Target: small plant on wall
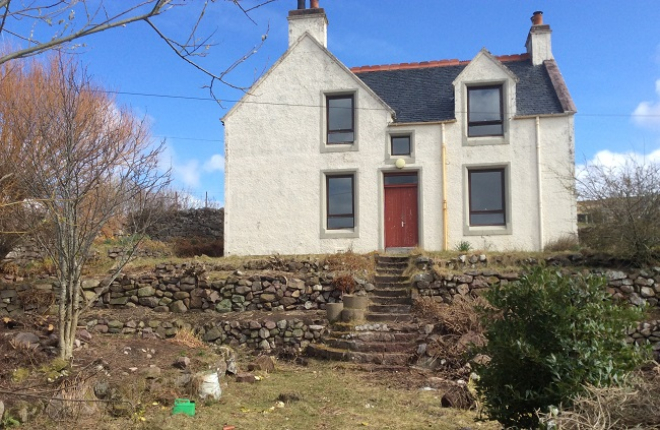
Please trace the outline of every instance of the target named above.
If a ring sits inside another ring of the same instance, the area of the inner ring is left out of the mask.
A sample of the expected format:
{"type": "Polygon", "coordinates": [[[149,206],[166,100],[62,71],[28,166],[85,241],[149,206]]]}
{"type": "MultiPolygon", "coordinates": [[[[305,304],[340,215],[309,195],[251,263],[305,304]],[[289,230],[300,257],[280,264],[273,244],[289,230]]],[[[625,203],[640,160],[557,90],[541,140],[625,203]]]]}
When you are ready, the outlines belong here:
{"type": "Polygon", "coordinates": [[[351,274],[344,274],[343,275],[339,275],[334,278],[332,283],[335,290],[339,291],[342,296],[345,294],[354,294],[356,287],[356,282],[351,274]]]}
{"type": "Polygon", "coordinates": [[[460,241],[455,247],[455,251],[466,253],[472,250],[473,248],[470,242],[466,241],[460,241]]]}

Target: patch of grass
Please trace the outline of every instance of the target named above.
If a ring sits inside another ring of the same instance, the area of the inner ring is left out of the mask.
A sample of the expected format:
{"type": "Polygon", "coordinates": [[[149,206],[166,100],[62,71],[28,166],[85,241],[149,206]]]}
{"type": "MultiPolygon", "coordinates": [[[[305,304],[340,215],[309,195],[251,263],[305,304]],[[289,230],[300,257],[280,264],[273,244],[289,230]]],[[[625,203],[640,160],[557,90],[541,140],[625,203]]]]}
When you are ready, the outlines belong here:
{"type": "Polygon", "coordinates": [[[170,342],[191,348],[206,348],[208,345],[199,338],[192,329],[187,329],[183,328],[178,330],[173,338],[169,339],[170,342]]]}
{"type": "Polygon", "coordinates": [[[14,370],[11,377],[12,381],[16,383],[20,383],[26,380],[30,377],[31,373],[30,369],[20,367],[14,370]]]}
{"type": "Polygon", "coordinates": [[[359,254],[355,253],[351,250],[333,254],[328,254],[325,258],[325,264],[329,265],[329,270],[335,272],[357,274],[361,272],[365,274],[370,275],[375,272],[375,260],[372,254],[359,254]]]}
{"type": "Polygon", "coordinates": [[[544,251],[549,252],[579,251],[580,247],[578,237],[575,235],[565,235],[550,242],[545,245],[544,251]]]}
{"type": "Polygon", "coordinates": [[[204,255],[211,257],[221,257],[224,252],[224,242],[220,239],[212,240],[202,237],[193,237],[189,238],[177,238],[174,242],[174,247],[173,245],[174,252],[177,257],[191,257],[204,255]]]}
{"type": "Polygon", "coordinates": [[[460,242],[456,244],[455,249],[457,252],[464,253],[470,252],[473,248],[472,244],[470,242],[466,241],[460,241],[460,242]]]}
{"type": "MultiPolygon", "coordinates": [[[[195,417],[180,415],[171,416],[171,409],[147,405],[144,415],[145,421],[140,428],[170,430],[177,429],[221,428],[223,424],[233,425],[238,429],[265,430],[280,429],[351,429],[355,428],[414,429],[430,428],[444,430],[475,426],[475,413],[441,408],[442,392],[410,390],[387,387],[388,374],[376,374],[347,369],[332,368],[332,364],[312,361],[309,367],[301,367],[279,362],[277,370],[254,384],[237,384],[229,377],[228,385],[223,387],[223,396],[218,403],[206,405],[202,402],[198,403],[195,417]],[[292,399],[291,393],[295,393],[296,400],[283,402],[282,398],[292,399]]],[[[492,430],[499,428],[494,422],[479,423],[479,429],[492,430]]],[[[119,426],[102,428],[111,429],[123,428],[119,426]]]]}
{"type": "Polygon", "coordinates": [[[566,430],[601,429],[619,430],[628,429],[660,429],[660,415],[657,411],[660,407],[660,367],[655,363],[649,369],[639,370],[629,377],[620,386],[603,387],[587,386],[583,394],[577,396],[571,408],[560,410],[558,417],[548,413],[542,418],[542,422],[547,423],[553,422],[559,428],[566,430]]]}

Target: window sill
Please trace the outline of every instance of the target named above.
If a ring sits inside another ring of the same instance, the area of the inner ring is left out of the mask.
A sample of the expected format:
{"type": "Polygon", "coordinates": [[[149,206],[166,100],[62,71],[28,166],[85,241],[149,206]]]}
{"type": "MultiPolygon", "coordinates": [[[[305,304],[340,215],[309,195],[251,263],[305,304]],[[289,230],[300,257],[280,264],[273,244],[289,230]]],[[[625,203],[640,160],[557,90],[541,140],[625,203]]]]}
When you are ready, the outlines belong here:
{"type": "Polygon", "coordinates": [[[502,226],[473,226],[465,225],[463,231],[463,236],[484,236],[507,235],[512,235],[512,229],[510,225],[502,226]]]}
{"type": "Polygon", "coordinates": [[[463,146],[470,146],[493,145],[504,145],[509,144],[509,140],[507,135],[501,136],[491,136],[473,137],[469,137],[465,135],[463,137],[463,146]]]}
{"type": "Polygon", "coordinates": [[[327,239],[348,238],[358,238],[359,234],[358,227],[353,229],[322,230],[320,236],[321,239],[327,239]]]}
{"type": "Polygon", "coordinates": [[[321,146],[321,153],[347,152],[354,152],[358,151],[358,146],[356,140],[352,143],[332,143],[334,144],[323,143],[321,146]]]}
{"type": "Polygon", "coordinates": [[[394,165],[398,159],[402,159],[405,161],[406,165],[415,163],[415,159],[414,155],[393,155],[389,154],[385,161],[389,164],[394,165]]]}

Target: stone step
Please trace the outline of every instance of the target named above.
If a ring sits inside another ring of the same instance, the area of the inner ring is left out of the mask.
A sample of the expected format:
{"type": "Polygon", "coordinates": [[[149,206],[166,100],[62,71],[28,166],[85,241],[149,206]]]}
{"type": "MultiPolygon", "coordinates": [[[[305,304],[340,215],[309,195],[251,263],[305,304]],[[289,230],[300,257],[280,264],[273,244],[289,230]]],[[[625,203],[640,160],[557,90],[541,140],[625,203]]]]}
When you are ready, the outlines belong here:
{"type": "Polygon", "coordinates": [[[306,350],[307,355],[314,357],[338,361],[348,361],[358,363],[372,363],[380,365],[406,365],[410,360],[413,354],[401,353],[388,353],[384,352],[378,353],[367,353],[333,348],[320,344],[310,344],[306,350]]]}
{"type": "Polygon", "coordinates": [[[411,284],[410,282],[391,282],[387,283],[378,283],[374,285],[379,289],[401,289],[408,288],[412,285],[411,284]]]}
{"type": "Polygon", "coordinates": [[[414,343],[419,335],[417,330],[405,332],[403,331],[365,331],[343,332],[332,331],[328,336],[329,341],[338,340],[356,340],[364,342],[391,342],[414,343]]]}
{"type": "Polygon", "coordinates": [[[366,320],[372,322],[383,322],[387,323],[394,322],[392,323],[401,322],[405,322],[413,320],[411,314],[401,314],[379,313],[373,313],[371,312],[366,314],[366,320]]]}
{"type": "Polygon", "coordinates": [[[327,342],[327,346],[331,348],[368,353],[406,353],[413,354],[416,350],[416,343],[412,342],[373,342],[354,339],[335,339],[327,342]]]}
{"type": "Polygon", "coordinates": [[[381,276],[403,276],[403,272],[405,271],[405,268],[387,267],[380,267],[376,268],[376,276],[380,277],[381,276]]]}
{"type": "Polygon", "coordinates": [[[376,260],[377,264],[384,263],[408,263],[410,259],[410,257],[406,255],[400,256],[386,256],[380,255],[375,258],[377,259],[376,260]]]}
{"type": "Polygon", "coordinates": [[[407,269],[409,265],[408,262],[384,262],[382,263],[377,263],[376,266],[376,270],[387,269],[394,269],[403,271],[403,270],[407,269]]]}
{"type": "Polygon", "coordinates": [[[406,314],[411,312],[411,304],[393,304],[388,302],[384,304],[373,304],[368,307],[368,312],[379,313],[402,313],[406,314]]]}
{"type": "Polygon", "coordinates": [[[404,297],[379,297],[371,296],[370,299],[371,302],[376,305],[411,305],[412,301],[410,297],[407,295],[404,297]]]}
{"type": "Polygon", "coordinates": [[[395,283],[410,282],[409,277],[401,275],[375,275],[374,279],[377,285],[378,284],[395,283]]]}
{"type": "Polygon", "coordinates": [[[408,288],[391,288],[383,289],[377,288],[371,292],[372,297],[409,297],[410,295],[408,288]]]}

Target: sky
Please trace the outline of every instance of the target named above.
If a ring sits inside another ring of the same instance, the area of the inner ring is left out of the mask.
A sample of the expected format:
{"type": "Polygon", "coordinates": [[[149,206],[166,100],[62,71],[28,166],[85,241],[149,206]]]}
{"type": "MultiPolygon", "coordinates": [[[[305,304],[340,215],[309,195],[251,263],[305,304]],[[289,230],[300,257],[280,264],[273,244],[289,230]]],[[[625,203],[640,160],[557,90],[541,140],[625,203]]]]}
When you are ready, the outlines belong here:
{"type": "MultiPolygon", "coordinates": [[[[597,159],[606,164],[617,164],[627,157],[660,160],[660,2],[653,0],[618,1],[614,0],[481,0],[459,1],[429,0],[319,0],[328,17],[328,49],[348,67],[448,59],[470,60],[484,47],[495,55],[523,53],[532,13],[537,10],[544,11],[544,20],[552,29],[552,51],[578,109],[575,119],[577,165],[597,159]]],[[[145,23],[138,23],[89,37],[73,50],[95,81],[116,94],[117,103],[131,107],[139,115],[149,118],[155,139],[166,142],[161,164],[172,169],[173,187],[202,203],[207,199],[215,205],[222,206],[224,202],[224,130],[220,120],[242,95],[242,91],[216,83],[213,90],[220,103],[209,96],[207,76],[176,56],[145,23]]],[[[206,57],[197,59],[202,66],[216,73],[222,73],[266,38],[262,47],[226,76],[236,86],[248,87],[286,51],[288,43],[287,13],[296,7],[297,0],[277,0],[251,11],[248,17],[229,0],[218,0],[211,4],[198,31],[199,36],[210,36],[206,57]]],[[[182,0],[184,5],[168,11],[153,21],[165,32],[182,38],[187,35],[203,2],[199,0],[182,0]]],[[[245,9],[258,4],[259,0],[241,0],[245,9]]],[[[123,0],[110,6],[117,7],[137,2],[123,0]]]]}

